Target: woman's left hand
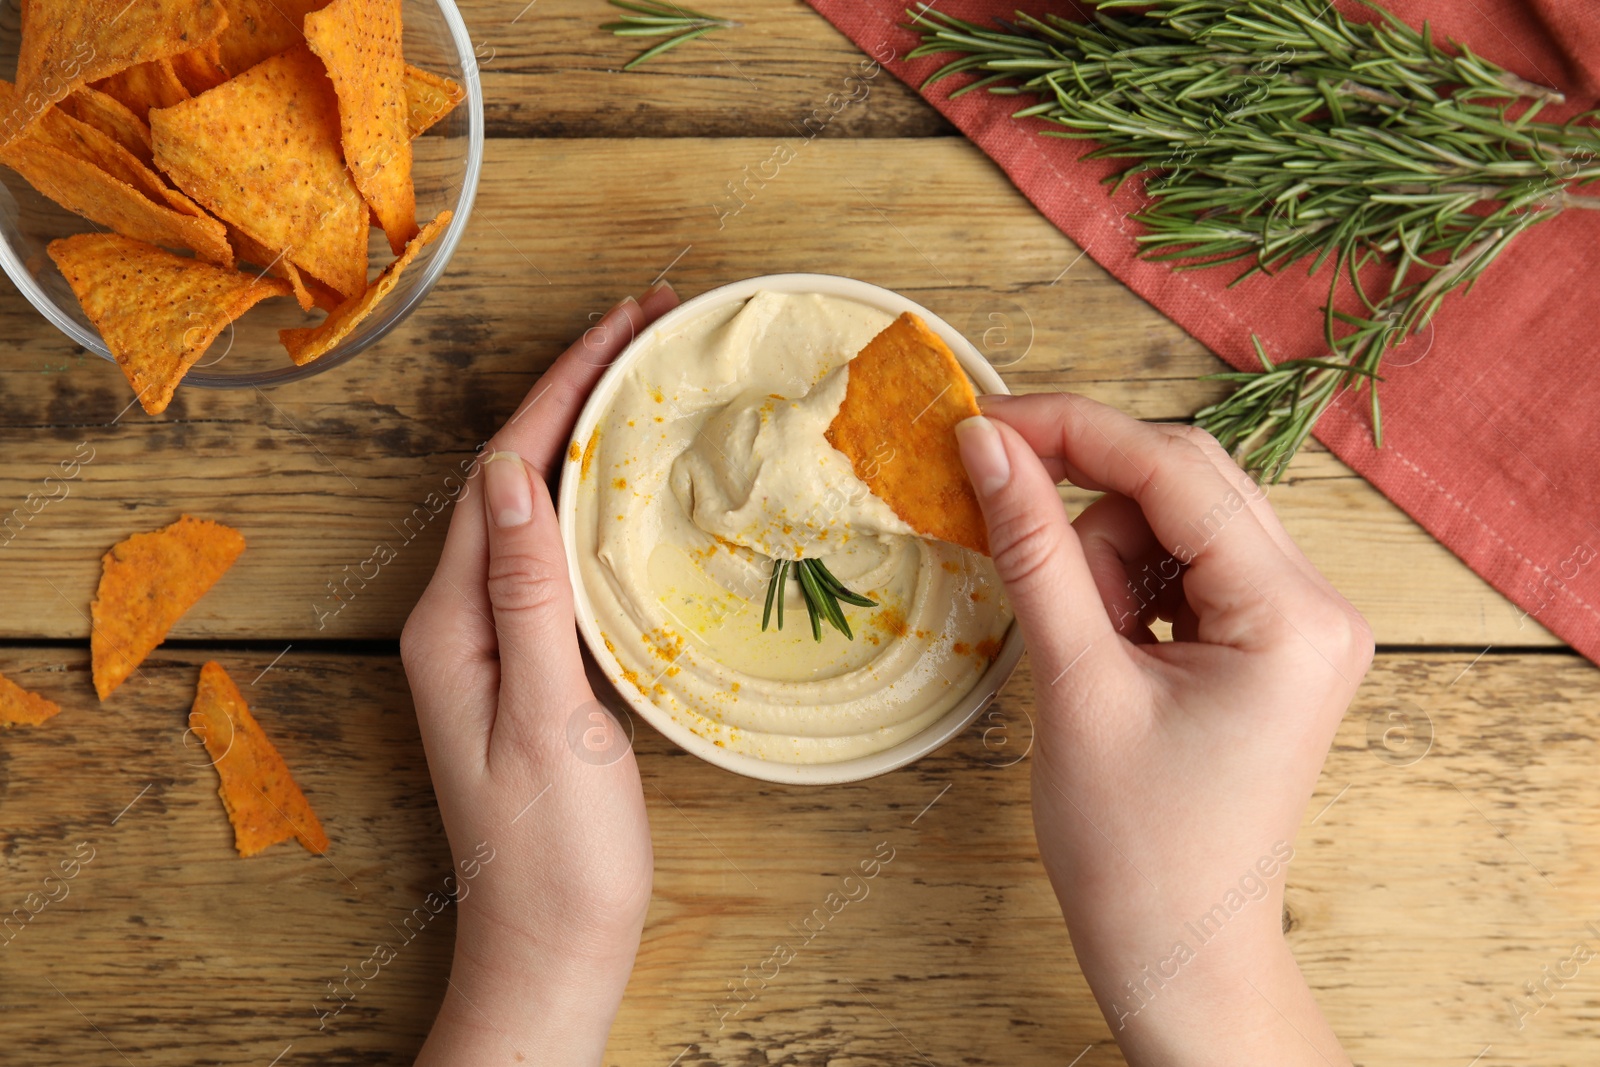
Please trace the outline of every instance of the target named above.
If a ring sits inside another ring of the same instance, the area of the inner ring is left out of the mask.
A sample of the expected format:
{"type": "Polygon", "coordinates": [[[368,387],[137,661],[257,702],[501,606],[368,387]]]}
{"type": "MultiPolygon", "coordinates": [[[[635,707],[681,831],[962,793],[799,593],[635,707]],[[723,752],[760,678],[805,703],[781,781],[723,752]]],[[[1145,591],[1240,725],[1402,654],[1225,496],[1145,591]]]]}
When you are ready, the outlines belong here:
{"type": "Polygon", "coordinates": [[[581,660],[565,554],[548,483],[563,461],[579,410],[602,373],[642,328],[678,303],[664,284],[616,306],[557,359],[490,443],[456,506],[438,569],[405,626],[401,649],[440,810],[456,864],[453,876],[459,903],[457,938],[449,989],[418,1064],[598,1063],[634,959],[651,891],[652,849],[639,776],[626,734],[594,698],[581,660]]]}

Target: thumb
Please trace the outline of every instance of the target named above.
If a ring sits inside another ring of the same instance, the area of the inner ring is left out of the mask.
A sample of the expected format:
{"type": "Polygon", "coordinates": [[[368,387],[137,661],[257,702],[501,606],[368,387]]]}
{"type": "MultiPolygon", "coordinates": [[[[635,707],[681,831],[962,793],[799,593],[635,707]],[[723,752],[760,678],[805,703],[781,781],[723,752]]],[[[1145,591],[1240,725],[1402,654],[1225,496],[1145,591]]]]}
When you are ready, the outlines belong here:
{"type": "Polygon", "coordinates": [[[500,661],[500,697],[497,727],[523,709],[558,707],[563,713],[586,690],[574,621],[573,596],[567,570],[565,552],[549,490],[517,453],[497,450],[482,465],[489,552],[487,585],[500,661]]]}
{"type": "Polygon", "coordinates": [[[961,455],[986,520],[991,554],[1034,661],[1037,683],[1042,689],[1062,681],[1069,671],[1084,672],[1127,660],[1101,600],[1080,541],[1067,516],[1055,483],[1036,454],[1013,428],[979,415],[965,419],[955,427],[961,455]]]}

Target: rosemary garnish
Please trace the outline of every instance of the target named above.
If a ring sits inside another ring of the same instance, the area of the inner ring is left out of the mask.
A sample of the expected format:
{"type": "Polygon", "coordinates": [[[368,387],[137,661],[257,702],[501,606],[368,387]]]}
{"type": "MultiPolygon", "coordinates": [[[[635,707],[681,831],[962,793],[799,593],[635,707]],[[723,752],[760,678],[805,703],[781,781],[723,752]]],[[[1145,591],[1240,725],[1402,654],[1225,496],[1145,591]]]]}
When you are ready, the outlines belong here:
{"type": "Polygon", "coordinates": [[[820,559],[803,559],[797,560],[778,559],[774,561],[764,607],[761,630],[766,631],[776,608],[777,629],[782,630],[784,621],[784,592],[789,572],[795,571],[807,610],[814,639],[820,641],[822,637],[821,623],[825,621],[853,641],[853,633],[838,601],[862,607],[875,607],[877,602],[850,590],[834,576],[820,559]]]}
{"type": "Polygon", "coordinates": [[[618,21],[603,24],[601,28],[621,37],[639,37],[670,36],[667,40],[654,45],[632,59],[621,69],[630,70],[678,45],[718,30],[739,27],[739,23],[686,9],[674,3],[651,0],[607,0],[611,5],[634,13],[622,16],[618,21]]]}
{"type": "Polygon", "coordinates": [[[966,53],[937,70],[927,83],[967,70],[985,75],[952,95],[977,89],[1042,98],[1015,113],[1053,123],[1046,135],[1097,141],[1101,146],[1086,157],[1129,160],[1115,184],[1140,176],[1151,203],[1136,214],[1142,255],[1186,269],[1242,261],[1250,263],[1235,282],[1310,259],[1310,273],[1332,266],[1323,326],[1329,355],[1274,363],[1253,337],[1263,370],[1207,376],[1237,384],[1233,393],[1195,416],[1257,476],[1276,481],[1326,408],[1346,389],[1370,388],[1374,444],[1383,445],[1377,385],[1383,356],[1427,325],[1447,294],[1474,281],[1520,233],[1570,207],[1600,208],[1600,197],[1577,195],[1573,188],[1600,179],[1600,130],[1587,114],[1564,124],[1537,122],[1536,115],[1562,95],[1513,75],[1458,45],[1454,54],[1373,3],[1377,22],[1352,23],[1322,0],[1090,0],[1097,13],[1092,24],[1021,14],[997,31],[929,10],[907,11],[924,41],[908,58],[953,52],[966,53]],[[1374,262],[1393,268],[1392,277],[1376,291],[1361,272],[1374,262]]]}

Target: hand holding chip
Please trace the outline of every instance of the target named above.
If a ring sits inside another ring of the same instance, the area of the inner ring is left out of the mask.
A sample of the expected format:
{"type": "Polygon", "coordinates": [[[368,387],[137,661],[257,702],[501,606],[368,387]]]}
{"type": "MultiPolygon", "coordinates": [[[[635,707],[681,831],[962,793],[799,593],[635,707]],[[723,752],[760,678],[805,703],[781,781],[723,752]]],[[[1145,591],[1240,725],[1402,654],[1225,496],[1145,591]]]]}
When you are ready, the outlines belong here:
{"type": "Polygon", "coordinates": [[[1281,925],[1285,864],[1334,732],[1372,657],[1372,636],[1364,621],[1291,542],[1258,488],[1203,430],[1146,424],[1080,396],[983,397],[985,415],[958,425],[962,454],[987,520],[993,555],[1030,649],[1039,717],[1033,776],[1034,819],[1041,856],[1061,902],[1078,960],[1130,1065],[1349,1064],[1288,952],[1281,925]],[[1055,485],[1061,479],[1106,494],[1069,524],[1055,485]],[[1148,627],[1157,617],[1172,621],[1173,641],[1158,643],[1148,627]]]}
{"type": "Polygon", "coordinates": [[[601,760],[570,742],[573,717],[602,712],[581,664],[563,547],[547,481],[563,454],[580,407],[596,381],[639,329],[678,303],[670,287],[661,286],[615,307],[552,365],[489,445],[472,487],[458,502],[437,571],[405,627],[401,648],[437,798],[456,864],[453,880],[460,907],[450,988],[418,1063],[598,1063],[637,949],[651,888],[652,850],[639,776],[631,750],[601,760]]]}

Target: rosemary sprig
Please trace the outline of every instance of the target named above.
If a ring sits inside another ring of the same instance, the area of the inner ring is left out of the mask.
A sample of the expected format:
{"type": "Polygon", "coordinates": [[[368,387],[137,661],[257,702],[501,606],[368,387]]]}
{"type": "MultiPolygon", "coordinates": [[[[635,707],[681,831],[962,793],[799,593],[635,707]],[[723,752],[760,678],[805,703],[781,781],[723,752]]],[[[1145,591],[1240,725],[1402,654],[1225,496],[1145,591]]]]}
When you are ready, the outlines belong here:
{"type": "Polygon", "coordinates": [[[1143,256],[1185,268],[1247,263],[1237,281],[1309,260],[1309,272],[1331,267],[1324,330],[1328,355],[1273,363],[1253,337],[1263,370],[1209,376],[1237,384],[1233,393],[1195,417],[1259,477],[1276,480],[1327,407],[1344,391],[1370,387],[1374,442],[1383,444],[1377,386],[1382,360],[1391,349],[1428,325],[1446,295],[1471,283],[1523,232],[1571,207],[1600,208],[1600,197],[1578,195],[1576,187],[1600,179],[1600,131],[1589,114],[1562,124],[1538,122],[1538,113],[1562,94],[1523,80],[1458,45],[1452,52],[1371,2],[1377,21],[1353,23],[1321,0],[1087,0],[1097,10],[1093,23],[1022,14],[995,30],[923,8],[906,12],[924,37],[910,57],[957,52],[927,83],[966,71],[983,75],[953,95],[978,89],[1040,98],[1015,113],[1053,124],[1045,135],[1098,141],[1089,157],[1130,161],[1113,181],[1141,178],[1150,203],[1131,217],[1145,228],[1137,238],[1143,256]],[[1370,292],[1374,264],[1393,270],[1383,291],[1370,292]]]}
{"type": "Polygon", "coordinates": [[[655,0],[607,0],[613,6],[631,12],[617,21],[603,24],[601,28],[621,37],[643,37],[666,36],[670,38],[654,45],[632,59],[621,69],[630,70],[676,46],[720,29],[737,28],[739,23],[687,9],[674,3],[655,0]]]}
{"type": "Polygon", "coordinates": [[[822,635],[821,623],[825,621],[853,641],[853,633],[838,601],[862,607],[875,607],[877,602],[852,591],[836,578],[820,559],[778,560],[774,562],[767,593],[762,621],[762,631],[767,630],[776,606],[777,629],[782,630],[784,619],[784,592],[789,572],[793,569],[800,584],[814,639],[820,642],[822,635]]]}

